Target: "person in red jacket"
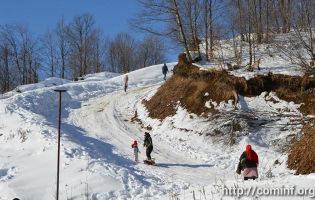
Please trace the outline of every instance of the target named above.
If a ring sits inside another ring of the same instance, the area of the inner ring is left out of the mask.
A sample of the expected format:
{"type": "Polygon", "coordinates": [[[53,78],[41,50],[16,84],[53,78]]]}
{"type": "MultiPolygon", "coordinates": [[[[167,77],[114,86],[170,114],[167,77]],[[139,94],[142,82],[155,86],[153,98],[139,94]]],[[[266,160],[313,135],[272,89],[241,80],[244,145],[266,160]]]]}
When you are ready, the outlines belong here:
{"type": "Polygon", "coordinates": [[[139,162],[138,157],[138,153],[140,153],[136,139],[133,144],[131,146],[134,150],[135,161],[138,162],[139,162]]]}
{"type": "Polygon", "coordinates": [[[236,173],[237,172],[239,175],[242,169],[243,171],[244,180],[252,179],[254,180],[258,178],[258,172],[257,167],[259,163],[259,159],[257,153],[253,150],[252,149],[251,145],[247,145],[246,148],[246,149],[242,154],[240,158],[240,159],[236,173]]]}

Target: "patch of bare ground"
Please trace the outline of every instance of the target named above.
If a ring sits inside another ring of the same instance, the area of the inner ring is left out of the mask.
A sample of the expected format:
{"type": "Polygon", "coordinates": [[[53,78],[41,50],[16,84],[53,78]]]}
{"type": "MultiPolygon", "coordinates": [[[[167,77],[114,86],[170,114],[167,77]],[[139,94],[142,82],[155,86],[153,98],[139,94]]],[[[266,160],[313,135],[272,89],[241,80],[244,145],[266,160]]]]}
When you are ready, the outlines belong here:
{"type": "Polygon", "coordinates": [[[145,126],[142,121],[142,120],[138,118],[138,114],[136,109],[134,116],[131,118],[131,122],[134,123],[138,123],[141,127],[143,129],[147,129],[145,130],[151,131],[152,129],[152,127],[150,126],[145,126]]]}
{"type": "Polygon", "coordinates": [[[315,171],[315,128],[314,126],[315,120],[312,120],[312,121],[306,124],[303,129],[304,134],[300,139],[296,140],[288,151],[289,154],[287,164],[290,169],[296,170],[296,175],[301,174],[307,174],[314,173],[315,171]]]}
{"type": "Polygon", "coordinates": [[[181,76],[174,76],[169,79],[162,85],[152,99],[148,101],[144,100],[143,102],[149,111],[149,117],[154,118],[161,119],[165,119],[166,117],[175,115],[177,105],[179,104],[183,106],[190,112],[200,115],[205,114],[210,112],[214,113],[218,112],[212,108],[208,108],[204,106],[206,101],[212,99],[219,102],[225,99],[227,97],[223,97],[224,93],[222,93],[219,95],[213,95],[215,87],[211,87],[207,82],[203,81],[196,81],[192,79],[180,77],[181,76]],[[208,92],[209,96],[205,95],[208,92]]]}

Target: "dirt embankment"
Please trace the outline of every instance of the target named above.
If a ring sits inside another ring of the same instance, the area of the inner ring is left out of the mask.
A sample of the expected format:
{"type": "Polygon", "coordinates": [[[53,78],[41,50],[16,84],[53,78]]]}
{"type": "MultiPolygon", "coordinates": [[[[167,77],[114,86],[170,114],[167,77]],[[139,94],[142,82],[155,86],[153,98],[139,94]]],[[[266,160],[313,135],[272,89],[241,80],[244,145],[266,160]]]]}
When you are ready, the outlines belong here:
{"type": "Polygon", "coordinates": [[[307,174],[314,173],[315,171],[315,130],[314,123],[315,125],[315,120],[312,120],[312,121],[305,125],[303,130],[304,134],[301,138],[292,145],[288,151],[289,155],[287,164],[290,169],[296,170],[296,174],[307,174]]]}
{"type": "MultiPolygon", "coordinates": [[[[210,100],[215,101],[219,103],[223,101],[234,100],[236,103],[238,95],[247,96],[256,96],[265,91],[270,92],[276,92],[281,99],[288,101],[292,101],[298,104],[304,104],[300,107],[300,111],[305,115],[315,115],[315,79],[308,77],[278,75],[270,74],[267,76],[258,76],[249,80],[242,77],[237,77],[230,75],[226,71],[208,70],[201,70],[187,61],[185,54],[179,55],[179,63],[173,68],[174,75],[163,84],[152,98],[148,101],[143,101],[149,112],[149,117],[163,120],[168,116],[175,115],[178,103],[188,111],[199,116],[205,116],[209,113],[218,113],[215,109],[206,107],[205,103],[210,100]]],[[[315,128],[311,131],[307,132],[301,139],[293,144],[290,150],[288,150],[289,154],[288,166],[292,169],[297,169],[297,173],[310,173],[315,172],[315,128]]]]}

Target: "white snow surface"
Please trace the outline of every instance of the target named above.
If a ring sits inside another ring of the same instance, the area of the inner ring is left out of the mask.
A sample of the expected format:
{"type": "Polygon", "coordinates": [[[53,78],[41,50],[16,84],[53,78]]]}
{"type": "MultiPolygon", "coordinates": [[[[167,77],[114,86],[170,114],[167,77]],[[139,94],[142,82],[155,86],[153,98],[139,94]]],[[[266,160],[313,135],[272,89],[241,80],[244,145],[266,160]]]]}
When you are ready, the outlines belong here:
{"type": "MultiPolygon", "coordinates": [[[[269,44],[256,44],[253,48],[253,63],[258,60],[260,60],[260,70],[258,70],[256,66],[253,71],[254,72],[249,72],[246,65],[249,63],[249,48],[247,42],[242,42],[243,46],[242,53],[242,63],[240,63],[240,69],[229,71],[230,74],[239,77],[244,77],[248,80],[257,76],[258,75],[268,75],[268,73],[290,75],[303,76],[304,74],[301,69],[297,64],[292,64],[290,61],[274,44],[280,44],[284,47],[288,48],[289,42],[289,37],[290,39],[294,38],[294,34],[292,32],[284,34],[277,34],[273,35],[273,43],[269,44]]],[[[218,70],[223,69],[227,69],[226,63],[230,63],[232,65],[236,65],[235,55],[233,45],[233,37],[232,39],[220,40],[220,45],[216,45],[214,49],[214,54],[215,58],[210,60],[212,62],[204,62],[205,58],[200,62],[194,64],[200,67],[201,70],[214,69],[218,70]]],[[[205,57],[205,41],[200,45],[202,57],[205,57]]],[[[234,39],[238,47],[238,51],[240,51],[239,45],[241,42],[239,37],[234,38],[234,39]]],[[[307,53],[304,49],[300,49],[304,52],[306,58],[309,57],[307,53]]]]}
{"type": "MultiPolygon", "coordinates": [[[[294,119],[300,119],[299,105],[281,100],[273,93],[263,93],[255,98],[241,97],[236,112],[232,102],[225,103],[207,102],[206,107],[213,107],[221,112],[221,116],[199,117],[190,113],[178,103],[176,115],[162,121],[150,118],[142,100],[151,98],[163,82],[162,65],[156,65],[128,73],[129,77],[129,85],[127,92],[123,91],[123,75],[108,73],[102,73],[86,76],[84,80],[76,82],[52,78],[34,85],[20,87],[21,93],[14,92],[0,100],[0,200],[17,198],[24,199],[41,199],[50,200],[55,199],[56,187],[58,112],[59,95],[53,90],[62,88],[68,91],[62,94],[61,153],[60,176],[60,199],[94,199],[169,199],[177,197],[181,199],[193,199],[193,193],[196,199],[236,199],[231,196],[224,196],[221,190],[222,186],[243,188],[258,187],[314,187],[315,174],[300,176],[295,176],[293,171],[286,168],[287,155],[280,150],[290,135],[295,135],[301,128],[302,124],[291,124],[294,119]],[[245,182],[234,171],[239,158],[247,144],[251,144],[260,157],[259,180],[245,182]],[[239,124],[243,129],[238,131],[237,144],[230,146],[224,144],[226,117],[235,114],[241,115],[246,113],[255,117],[253,123],[260,124],[254,128],[248,127],[246,121],[240,119],[239,124]],[[140,149],[140,160],[145,160],[145,149],[142,148],[144,131],[149,131],[144,127],[151,127],[150,133],[152,137],[154,146],[152,157],[156,159],[157,167],[134,162],[131,144],[137,139],[140,149]],[[223,135],[216,139],[210,135],[216,131],[220,130],[223,135]],[[142,125],[132,121],[136,111],[142,125]],[[273,165],[277,159],[280,165],[273,165]]],[[[286,196],[278,199],[310,199],[311,192],[304,195],[286,196]]],[[[170,73],[176,63],[167,63],[170,73]]],[[[259,199],[276,199],[276,197],[259,196],[259,199]]],[[[243,199],[253,199],[253,197],[246,197],[243,199]]],[[[169,73],[167,78],[173,74],[169,73]]]]}

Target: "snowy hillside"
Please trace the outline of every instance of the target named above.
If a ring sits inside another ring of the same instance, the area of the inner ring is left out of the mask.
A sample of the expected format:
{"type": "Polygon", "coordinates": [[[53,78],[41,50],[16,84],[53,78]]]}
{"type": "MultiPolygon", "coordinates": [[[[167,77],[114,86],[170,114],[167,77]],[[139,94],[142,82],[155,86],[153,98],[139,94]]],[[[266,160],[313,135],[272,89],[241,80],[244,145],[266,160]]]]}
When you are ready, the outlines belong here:
{"type": "MultiPolygon", "coordinates": [[[[234,70],[229,73],[233,75],[239,77],[244,77],[248,79],[252,78],[258,75],[266,75],[271,72],[274,74],[297,75],[299,76],[303,75],[299,66],[295,64],[290,63],[289,59],[279,50],[278,44],[284,47],[288,48],[289,40],[293,38],[293,33],[287,33],[285,34],[277,34],[273,35],[272,42],[269,44],[257,44],[253,47],[254,55],[253,62],[260,60],[260,70],[255,67],[253,72],[249,72],[246,66],[249,62],[249,48],[247,42],[242,42],[242,61],[240,64],[240,69],[234,70]]],[[[233,47],[233,37],[232,39],[224,40],[219,41],[220,45],[216,45],[214,52],[214,58],[216,59],[211,59],[211,64],[207,63],[203,61],[197,65],[203,69],[227,69],[226,65],[223,64],[229,63],[232,65],[236,65],[235,54],[233,47]]],[[[239,52],[240,50],[240,37],[236,37],[234,40],[237,46],[239,52]]],[[[202,54],[205,54],[205,42],[201,44],[200,50],[202,54]]],[[[304,49],[301,50],[307,57],[307,52],[304,52],[304,49]]]]}
{"type": "MultiPolygon", "coordinates": [[[[123,75],[104,73],[86,76],[83,81],[75,82],[50,79],[38,84],[20,87],[21,93],[13,92],[6,98],[0,100],[0,199],[5,200],[17,197],[21,199],[55,199],[58,114],[58,94],[52,90],[61,88],[69,90],[63,95],[62,111],[61,171],[60,178],[60,199],[95,199],[170,199],[176,196],[180,199],[192,199],[195,192],[195,199],[236,199],[230,196],[223,196],[220,190],[223,186],[248,188],[252,186],[263,187],[313,187],[315,175],[293,176],[294,172],[286,168],[286,155],[281,153],[281,142],[285,143],[288,135],[294,135],[302,128],[301,124],[290,123],[302,117],[298,109],[300,105],[278,99],[273,93],[264,93],[256,97],[240,97],[239,112],[246,112],[258,117],[255,123],[262,123],[261,127],[246,133],[237,133],[245,135],[234,147],[222,146],[206,134],[226,123],[224,119],[219,118],[209,121],[189,113],[178,104],[176,116],[169,117],[162,121],[150,118],[141,100],[151,98],[163,82],[162,65],[156,65],[129,73],[129,87],[125,93],[122,86],[123,75]],[[249,142],[260,157],[259,180],[244,182],[241,176],[237,176],[234,169],[242,152],[249,142]],[[130,146],[135,139],[140,143],[140,160],[145,160],[145,151],[142,147],[144,131],[149,131],[152,135],[154,147],[152,157],[156,159],[157,166],[150,166],[133,162],[133,151],[130,146]],[[268,127],[262,124],[268,120],[268,127]]],[[[223,102],[218,103],[210,101],[205,105],[216,109],[228,117],[232,104],[223,102]]],[[[309,199],[311,192],[300,196],[282,197],[278,199],[309,199]]],[[[170,72],[176,63],[168,63],[170,72]]],[[[277,199],[264,196],[262,199],[277,199]]]]}
{"type": "MultiPolygon", "coordinates": [[[[123,95],[121,99],[113,102],[120,103],[120,107],[126,105],[120,100],[128,100],[122,86],[122,77],[104,72],[93,76],[88,76],[82,82],[63,81],[62,87],[69,91],[63,95],[62,149],[61,189],[61,198],[81,198],[84,193],[87,183],[92,191],[88,193],[93,194],[93,198],[105,199],[109,196],[131,197],[151,194],[143,194],[141,187],[148,187],[143,177],[138,178],[137,173],[132,170],[135,166],[131,154],[125,155],[117,154],[115,145],[108,142],[106,138],[113,134],[110,123],[103,129],[100,137],[93,132],[85,131],[71,122],[75,111],[86,108],[85,107],[91,99],[105,96],[109,98],[113,95],[123,95]],[[122,192],[128,187],[129,182],[136,186],[130,186],[126,193],[122,192]],[[137,180],[134,184],[133,179],[137,180]]],[[[21,93],[14,92],[10,98],[3,99],[0,103],[1,113],[0,117],[1,151],[1,189],[0,194],[3,199],[11,199],[16,196],[25,199],[54,199],[56,175],[56,142],[58,107],[58,95],[52,90],[59,88],[54,85],[60,85],[63,80],[49,79],[41,83],[20,87],[21,93]]],[[[129,73],[130,89],[135,88],[141,91],[143,87],[161,82],[164,79],[159,65],[129,73]]],[[[126,137],[125,141],[127,145],[123,147],[126,153],[131,152],[130,145],[136,138],[126,137]]],[[[119,122],[115,113],[110,118],[119,122]]],[[[175,63],[169,65],[170,71],[175,63]]],[[[87,116],[80,116],[85,121],[87,116]]],[[[91,114],[95,112],[90,108],[91,114]]],[[[91,125],[96,122],[91,121],[91,125]]],[[[134,134],[143,134],[139,132],[134,134]]]]}

